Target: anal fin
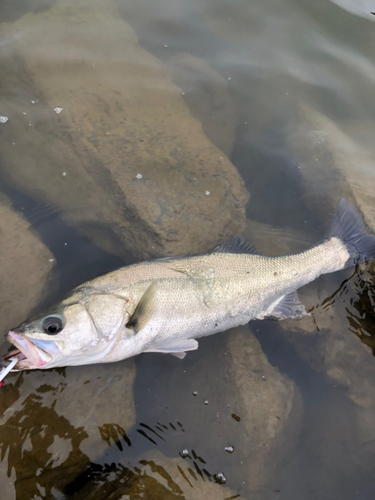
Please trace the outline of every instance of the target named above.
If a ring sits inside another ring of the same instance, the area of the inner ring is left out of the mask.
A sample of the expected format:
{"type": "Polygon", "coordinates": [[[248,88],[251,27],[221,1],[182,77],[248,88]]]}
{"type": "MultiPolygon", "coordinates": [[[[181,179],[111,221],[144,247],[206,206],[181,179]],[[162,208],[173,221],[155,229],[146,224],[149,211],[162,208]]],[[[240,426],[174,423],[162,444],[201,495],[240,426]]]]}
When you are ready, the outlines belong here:
{"type": "Polygon", "coordinates": [[[269,319],[282,320],[287,318],[298,319],[304,316],[309,316],[310,314],[306,312],[305,307],[300,301],[297,292],[293,292],[283,296],[277,303],[271,305],[266,312],[263,319],[269,319]]]}
{"type": "Polygon", "coordinates": [[[194,339],[185,339],[187,340],[168,341],[162,344],[153,347],[146,350],[145,352],[149,352],[166,353],[171,354],[181,359],[185,357],[187,351],[197,350],[199,343],[194,339]]]}

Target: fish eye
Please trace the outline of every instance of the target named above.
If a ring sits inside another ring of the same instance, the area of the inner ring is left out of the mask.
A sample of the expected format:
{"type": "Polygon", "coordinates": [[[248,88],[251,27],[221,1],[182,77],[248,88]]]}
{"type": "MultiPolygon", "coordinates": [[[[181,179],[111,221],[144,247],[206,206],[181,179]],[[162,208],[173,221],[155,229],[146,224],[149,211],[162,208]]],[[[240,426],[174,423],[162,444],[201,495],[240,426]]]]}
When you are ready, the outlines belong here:
{"type": "Polygon", "coordinates": [[[44,319],[42,326],[45,332],[50,335],[54,335],[59,333],[63,328],[63,325],[61,319],[57,317],[48,317],[44,319]]]}

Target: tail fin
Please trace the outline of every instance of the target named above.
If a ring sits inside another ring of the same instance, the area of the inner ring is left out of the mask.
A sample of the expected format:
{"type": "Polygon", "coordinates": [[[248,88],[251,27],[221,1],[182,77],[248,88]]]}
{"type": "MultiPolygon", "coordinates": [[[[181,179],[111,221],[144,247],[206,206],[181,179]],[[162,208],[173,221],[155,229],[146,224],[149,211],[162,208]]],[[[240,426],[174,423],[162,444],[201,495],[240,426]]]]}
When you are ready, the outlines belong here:
{"type": "Polygon", "coordinates": [[[348,203],[345,199],[341,199],[326,237],[328,239],[335,237],[341,240],[345,245],[350,256],[344,267],[350,267],[375,258],[375,235],[366,234],[366,229],[362,217],[356,209],[348,203]]]}

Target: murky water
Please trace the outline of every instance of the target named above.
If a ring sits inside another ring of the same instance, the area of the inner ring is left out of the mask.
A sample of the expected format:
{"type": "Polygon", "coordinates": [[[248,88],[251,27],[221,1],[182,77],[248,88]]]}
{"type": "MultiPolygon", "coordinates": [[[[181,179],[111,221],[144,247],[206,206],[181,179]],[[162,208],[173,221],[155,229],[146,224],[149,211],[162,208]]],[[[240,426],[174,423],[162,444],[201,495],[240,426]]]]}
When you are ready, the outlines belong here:
{"type": "MultiPolygon", "coordinates": [[[[0,233],[0,328],[3,332],[57,300],[80,282],[142,258],[207,250],[232,233],[241,233],[261,251],[270,255],[297,252],[322,238],[339,199],[344,195],[361,210],[369,227],[375,232],[374,62],[375,30],[375,4],[345,0],[327,1],[160,0],[131,2],[126,0],[19,0],[0,3],[0,233]]],[[[301,290],[300,296],[312,316],[296,322],[251,322],[249,326],[200,340],[200,348],[182,360],[159,354],[146,354],[114,364],[10,374],[0,390],[0,483],[3,499],[233,499],[372,499],[375,495],[375,331],[374,326],[375,280],[373,268],[366,266],[325,276],[301,290]]]]}

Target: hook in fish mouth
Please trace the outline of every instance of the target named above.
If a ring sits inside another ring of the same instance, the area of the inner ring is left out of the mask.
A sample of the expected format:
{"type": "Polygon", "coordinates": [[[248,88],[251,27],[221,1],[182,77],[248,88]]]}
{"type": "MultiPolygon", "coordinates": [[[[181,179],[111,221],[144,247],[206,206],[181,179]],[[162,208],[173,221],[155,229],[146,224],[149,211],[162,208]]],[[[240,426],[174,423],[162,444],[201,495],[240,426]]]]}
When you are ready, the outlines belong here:
{"type": "Polygon", "coordinates": [[[12,370],[13,371],[18,371],[26,369],[40,368],[47,364],[52,360],[52,356],[45,350],[45,348],[49,342],[38,340],[34,340],[32,341],[22,334],[12,331],[10,331],[7,336],[7,340],[17,348],[4,356],[3,355],[2,361],[9,361],[16,358],[19,360],[12,370]]]}

